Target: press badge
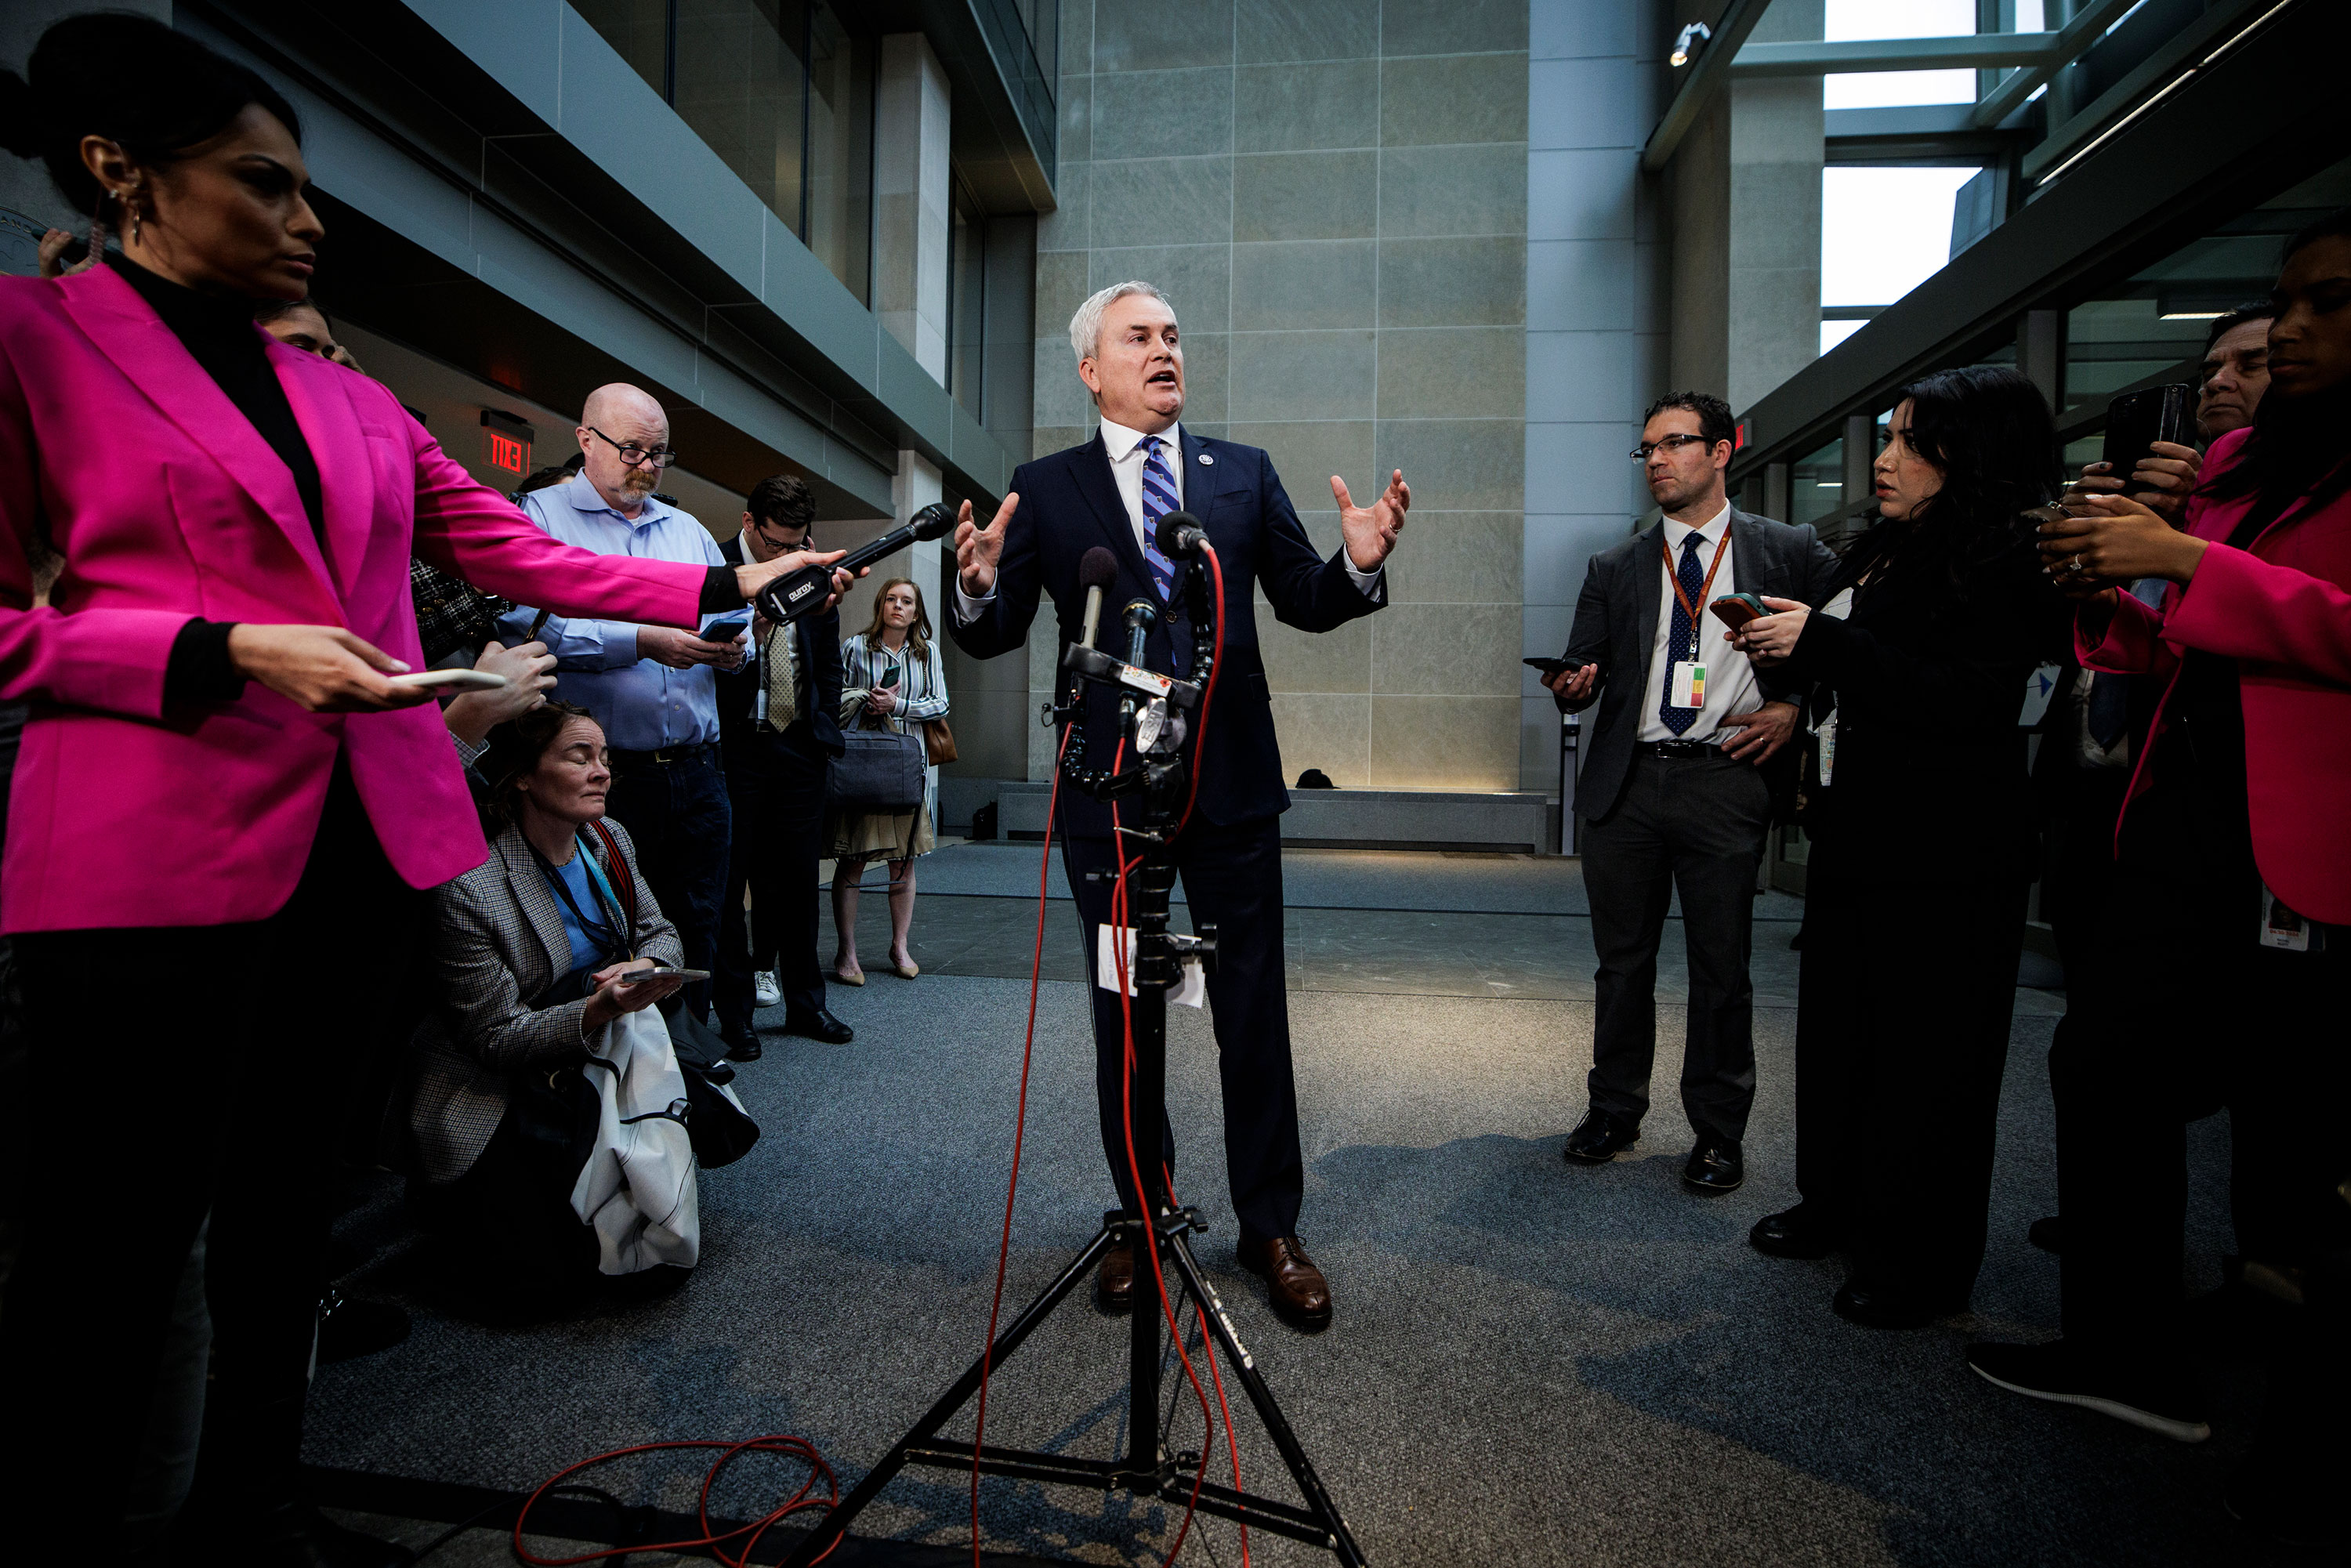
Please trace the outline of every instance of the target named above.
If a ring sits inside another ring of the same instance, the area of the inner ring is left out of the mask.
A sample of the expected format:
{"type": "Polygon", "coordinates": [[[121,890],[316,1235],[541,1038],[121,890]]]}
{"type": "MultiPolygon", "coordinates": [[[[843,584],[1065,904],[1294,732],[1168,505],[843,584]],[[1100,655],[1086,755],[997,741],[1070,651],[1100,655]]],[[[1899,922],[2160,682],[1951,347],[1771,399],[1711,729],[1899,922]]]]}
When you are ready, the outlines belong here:
{"type": "Polygon", "coordinates": [[[1704,707],[1707,667],[1702,662],[1682,661],[1672,664],[1668,702],[1671,706],[1696,709],[1704,707]]]}
{"type": "MultiPolygon", "coordinates": [[[[2311,951],[2314,944],[2311,924],[2280,899],[2265,883],[2262,887],[2259,938],[2261,945],[2268,947],[2296,952],[2311,951]]],[[[2315,945],[2324,947],[2323,935],[2315,945]]]]}

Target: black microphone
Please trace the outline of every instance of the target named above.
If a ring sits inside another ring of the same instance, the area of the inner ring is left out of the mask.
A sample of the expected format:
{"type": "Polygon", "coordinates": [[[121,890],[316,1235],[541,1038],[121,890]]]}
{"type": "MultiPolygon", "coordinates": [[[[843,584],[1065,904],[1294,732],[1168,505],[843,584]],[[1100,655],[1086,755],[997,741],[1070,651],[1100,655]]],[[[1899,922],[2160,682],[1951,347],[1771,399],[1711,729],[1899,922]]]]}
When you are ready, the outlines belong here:
{"type": "Polygon", "coordinates": [[[1116,556],[1108,548],[1093,547],[1083,555],[1079,565],[1078,580],[1085,591],[1081,645],[1090,649],[1094,645],[1105,591],[1115,582],[1120,570],[1116,556]]]}
{"type": "Polygon", "coordinates": [[[1196,559],[1206,539],[1205,530],[1197,518],[1187,511],[1178,510],[1167,514],[1158,521],[1155,535],[1155,544],[1160,554],[1172,561],[1196,559]]]}
{"type": "Polygon", "coordinates": [[[809,565],[767,584],[756,595],[757,609],[772,623],[782,626],[820,610],[831,595],[833,574],[846,570],[853,576],[862,569],[915,542],[941,538],[954,525],[955,514],[942,503],[933,503],[918,510],[908,523],[848,552],[841,559],[830,565],[809,565]]]}
{"type": "Polygon", "coordinates": [[[1157,619],[1157,611],[1150,600],[1137,599],[1128,603],[1123,612],[1123,622],[1129,632],[1129,649],[1126,663],[1138,669],[1144,669],[1148,632],[1157,619]]]}

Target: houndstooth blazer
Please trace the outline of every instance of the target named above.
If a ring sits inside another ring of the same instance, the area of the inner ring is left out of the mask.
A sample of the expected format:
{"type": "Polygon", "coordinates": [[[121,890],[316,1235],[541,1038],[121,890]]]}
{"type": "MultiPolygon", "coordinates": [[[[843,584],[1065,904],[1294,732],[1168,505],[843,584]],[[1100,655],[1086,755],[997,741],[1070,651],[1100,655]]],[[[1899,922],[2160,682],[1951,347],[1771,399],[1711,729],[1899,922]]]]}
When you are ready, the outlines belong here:
{"type": "MultiPolygon", "coordinates": [[[[434,961],[441,1006],[415,1031],[409,1125],[420,1173],[434,1185],[454,1182],[466,1173],[495,1134],[506,1112],[507,1073],[578,1058],[586,1051],[581,1024],[585,998],[542,1008],[537,1002],[571,966],[562,913],[519,828],[510,826],[493,841],[484,865],[434,890],[434,961]]],[[[669,965],[682,963],[680,939],[638,871],[630,837],[618,822],[607,820],[634,883],[638,912],[634,953],[669,965]]],[[[590,851],[610,877],[615,874],[600,843],[590,851]]]]}

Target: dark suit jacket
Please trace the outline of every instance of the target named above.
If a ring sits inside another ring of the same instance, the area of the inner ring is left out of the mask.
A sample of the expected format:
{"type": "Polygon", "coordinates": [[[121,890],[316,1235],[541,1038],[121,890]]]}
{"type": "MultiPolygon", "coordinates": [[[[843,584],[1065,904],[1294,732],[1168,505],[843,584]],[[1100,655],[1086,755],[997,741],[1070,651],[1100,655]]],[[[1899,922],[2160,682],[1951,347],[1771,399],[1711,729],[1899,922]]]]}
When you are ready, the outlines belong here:
{"type": "MultiPolygon", "coordinates": [[[[1210,822],[1226,825],[1279,814],[1289,807],[1256,627],[1253,586],[1261,586],[1278,620],[1309,632],[1325,632],[1382,606],[1356,588],[1338,551],[1328,561],[1317,557],[1265,451],[1217,440],[1203,440],[1186,428],[1180,434],[1186,508],[1200,519],[1224,567],[1226,640],[1207,737],[1197,807],[1210,822]]],[[[1165,607],[1155,590],[1098,433],[1087,444],[1023,464],[1011,481],[1021,503],[1009,523],[993,601],[970,625],[959,624],[951,603],[946,617],[953,639],[971,657],[988,658],[1023,647],[1041,595],[1052,600],[1063,647],[1081,631],[1084,595],[1076,583],[1081,558],[1098,545],[1116,554],[1121,576],[1106,593],[1097,646],[1123,653],[1122,610],[1134,599],[1147,599],[1162,611],[1147,643],[1147,664],[1163,673],[1177,670],[1165,607]]],[[[1083,721],[1090,768],[1108,768],[1117,744],[1116,696],[1090,685],[1083,721]]],[[[1060,828],[1065,832],[1108,836],[1111,814],[1099,801],[1065,790],[1060,828]]]]}
{"type": "MultiPolygon", "coordinates": [[[[844,683],[839,614],[836,606],[794,622],[794,653],[802,679],[803,711],[779,737],[784,747],[808,754],[840,755],[843,748],[838,716],[844,683]]],[[[753,717],[758,664],[755,652],[737,672],[715,671],[723,752],[730,758],[742,755],[756,733],[753,717]]],[[[730,564],[744,564],[747,559],[739,534],[721,546],[722,554],[730,564]]]]}
{"type": "MultiPolygon", "coordinates": [[[[2039,861],[2039,841],[2026,760],[2028,732],[2018,726],[2029,674],[2043,661],[2062,654],[2069,643],[2070,607],[2044,577],[2032,536],[2021,525],[2016,541],[2003,553],[1970,570],[1959,590],[1917,573],[1889,576],[1856,591],[1850,617],[1811,616],[1785,671],[1811,686],[1814,712],[1835,711],[1837,727],[1832,783],[1813,794],[1805,822],[1813,845],[1810,875],[1852,882],[1953,884],[2030,881],[2039,861]]],[[[1846,565],[1865,559],[1856,545],[1846,565]]]]}
{"type": "MultiPolygon", "coordinates": [[[[1600,664],[1601,673],[1595,696],[1580,706],[1600,706],[1598,716],[1583,741],[1583,761],[1576,790],[1575,810],[1587,821],[1603,818],[1614,807],[1629,772],[1642,722],[1646,679],[1667,591],[1663,572],[1665,524],[1656,526],[1591,558],[1564,657],[1600,664]]],[[[1790,526],[1731,509],[1730,567],[1736,591],[1791,599],[1813,606],[1822,603],[1838,562],[1809,524],[1790,526]]],[[[1756,672],[1765,699],[1791,699],[1797,686],[1787,675],[1756,672]]]]}

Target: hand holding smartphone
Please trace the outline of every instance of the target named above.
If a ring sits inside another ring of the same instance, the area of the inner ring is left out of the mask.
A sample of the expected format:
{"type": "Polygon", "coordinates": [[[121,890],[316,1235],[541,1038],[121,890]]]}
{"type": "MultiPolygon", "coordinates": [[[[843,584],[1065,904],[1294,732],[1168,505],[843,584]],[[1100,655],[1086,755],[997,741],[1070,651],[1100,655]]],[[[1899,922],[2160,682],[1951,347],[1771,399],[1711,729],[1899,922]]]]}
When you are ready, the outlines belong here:
{"type": "Polygon", "coordinates": [[[1771,612],[1758,595],[1740,591],[1719,598],[1708,603],[1708,610],[1734,635],[1750,621],[1771,612]]]}
{"type": "Polygon", "coordinates": [[[1546,675],[1573,674],[1586,667],[1586,662],[1558,658],[1546,658],[1530,657],[1522,659],[1522,664],[1537,670],[1546,675]]]}
{"type": "Polygon", "coordinates": [[[504,689],[509,684],[506,676],[491,672],[474,669],[429,669],[389,676],[389,684],[400,687],[453,693],[504,689]]]}
{"type": "Polygon", "coordinates": [[[626,971],[613,977],[622,985],[632,985],[653,979],[673,977],[687,982],[707,979],[711,976],[709,971],[661,965],[646,968],[626,971]]]}

